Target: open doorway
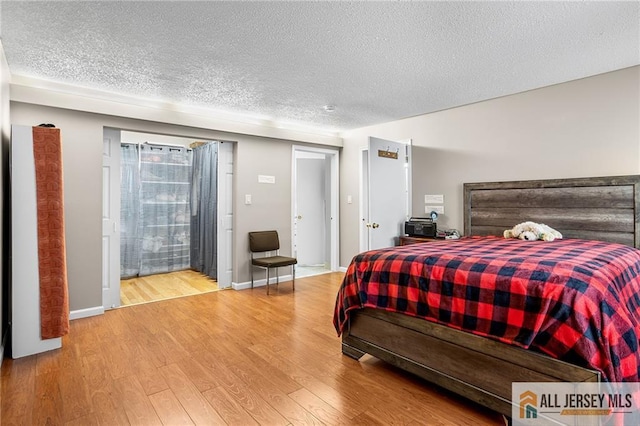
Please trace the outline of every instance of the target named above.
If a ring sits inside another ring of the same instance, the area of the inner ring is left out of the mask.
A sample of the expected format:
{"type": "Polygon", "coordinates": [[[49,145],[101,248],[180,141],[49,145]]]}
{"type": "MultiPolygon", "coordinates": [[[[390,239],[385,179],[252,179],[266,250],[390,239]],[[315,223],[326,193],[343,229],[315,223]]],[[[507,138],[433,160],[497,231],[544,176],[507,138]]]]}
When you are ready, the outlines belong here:
{"type": "Polygon", "coordinates": [[[337,270],[338,252],[338,151],[311,147],[293,146],[292,187],[292,212],[293,220],[292,245],[294,254],[298,261],[296,268],[296,276],[301,277],[320,274],[337,270]]]}
{"type": "Polygon", "coordinates": [[[212,291],[230,286],[231,247],[228,236],[232,231],[232,221],[227,220],[232,210],[226,193],[231,186],[227,181],[232,178],[233,144],[104,128],[103,180],[103,304],[106,309],[212,291]],[[202,255],[205,251],[211,262],[203,262],[202,255]],[[218,159],[222,165],[218,175],[218,159]],[[205,210],[208,217],[199,217],[205,210]]]}

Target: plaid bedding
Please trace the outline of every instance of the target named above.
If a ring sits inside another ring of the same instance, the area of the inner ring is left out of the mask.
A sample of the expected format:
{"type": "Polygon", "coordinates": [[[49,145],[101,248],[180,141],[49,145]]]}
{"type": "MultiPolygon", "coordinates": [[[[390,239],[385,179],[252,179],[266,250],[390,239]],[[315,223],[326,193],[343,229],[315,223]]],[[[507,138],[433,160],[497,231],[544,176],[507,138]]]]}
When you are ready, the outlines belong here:
{"type": "Polygon", "coordinates": [[[367,307],[402,313],[432,321],[527,349],[535,350],[574,364],[600,371],[607,381],[640,381],[640,356],[638,348],[640,333],[640,250],[617,244],[594,241],[566,239],[551,242],[483,237],[473,237],[457,240],[437,241],[360,253],[352,260],[338,293],[334,313],[334,325],[340,336],[347,324],[349,311],[367,307]]]}

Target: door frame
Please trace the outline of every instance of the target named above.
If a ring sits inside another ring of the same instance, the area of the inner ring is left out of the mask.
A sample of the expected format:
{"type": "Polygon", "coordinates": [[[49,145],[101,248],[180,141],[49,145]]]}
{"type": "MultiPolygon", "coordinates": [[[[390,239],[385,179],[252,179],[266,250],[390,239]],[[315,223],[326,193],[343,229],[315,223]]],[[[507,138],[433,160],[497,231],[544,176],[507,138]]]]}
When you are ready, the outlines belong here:
{"type": "Polygon", "coordinates": [[[215,141],[218,147],[217,184],[217,248],[218,252],[217,257],[217,278],[218,288],[230,288],[232,284],[233,266],[233,191],[235,146],[235,142],[219,141],[215,141]],[[229,174],[231,175],[231,182],[226,181],[229,174]],[[225,270],[228,266],[229,270],[225,270]],[[227,216],[225,212],[229,213],[227,216]]]}
{"type": "Polygon", "coordinates": [[[367,230],[365,226],[368,216],[368,208],[369,202],[368,197],[369,193],[368,188],[368,146],[360,147],[359,164],[359,215],[358,219],[359,241],[359,252],[367,251],[369,247],[369,242],[367,230]]]}
{"type": "MultiPolygon", "coordinates": [[[[112,268],[117,267],[117,303],[111,303],[115,297],[113,292],[105,292],[103,289],[102,301],[103,309],[107,310],[120,307],[120,257],[114,258],[102,252],[102,266],[103,272],[102,277],[103,282],[102,284],[104,290],[105,286],[105,279],[112,275],[104,273],[105,268],[112,268]]],[[[233,236],[234,232],[232,219],[230,232],[231,232],[230,238],[218,239],[217,245],[218,249],[218,257],[217,262],[219,266],[227,263],[233,265],[233,236]]],[[[106,126],[103,126],[103,145],[106,133],[118,131],[119,136],[118,149],[122,141],[120,134],[123,131],[147,134],[155,134],[149,131],[139,130],[128,130],[106,126]]],[[[222,141],[215,139],[205,139],[214,142],[222,142],[229,145],[228,149],[222,155],[228,158],[232,164],[235,163],[235,142],[231,141],[222,141]]],[[[120,219],[118,214],[117,222],[114,229],[118,229],[109,243],[117,245],[119,251],[120,244],[120,219]]],[[[234,190],[226,185],[218,185],[218,199],[228,200],[230,197],[226,190],[234,190]]],[[[227,208],[233,217],[233,201],[230,204],[223,201],[222,206],[218,202],[218,221],[220,230],[222,207],[227,208]]],[[[116,185],[117,195],[112,192],[112,196],[117,200],[120,209],[120,185],[116,185]]],[[[223,282],[219,284],[220,288],[228,288],[232,283],[228,280],[223,278],[223,282]]],[[[176,136],[196,140],[203,140],[200,137],[176,136]]],[[[116,285],[115,281],[112,277],[110,285],[116,285]]],[[[232,179],[235,180],[235,175],[232,175],[232,179]]],[[[103,250],[105,249],[103,242],[103,250]]],[[[220,156],[218,160],[220,163],[220,156]]],[[[218,182],[220,182],[219,175],[218,182]]]]}
{"type": "Polygon", "coordinates": [[[121,181],[120,174],[121,158],[120,154],[121,138],[121,129],[109,127],[103,127],[102,200],[102,305],[104,310],[113,309],[120,307],[120,276],[121,272],[120,257],[120,249],[121,181]],[[108,173],[105,168],[108,167],[108,173]]]}
{"type": "MultiPolygon", "coordinates": [[[[369,240],[366,226],[366,222],[368,218],[369,212],[368,164],[369,147],[367,141],[367,146],[361,146],[359,150],[359,192],[360,194],[358,227],[359,231],[359,251],[362,252],[369,250],[369,240]]],[[[408,161],[406,180],[407,198],[406,213],[408,219],[411,216],[412,208],[412,161],[408,161]]],[[[408,155],[411,160],[412,139],[395,140],[394,142],[406,145],[406,150],[405,155],[408,155]]]]}
{"type": "Polygon", "coordinates": [[[297,167],[296,154],[299,152],[318,153],[323,154],[329,159],[330,168],[324,172],[329,174],[330,182],[330,190],[329,205],[330,219],[329,240],[325,242],[330,249],[329,267],[331,271],[337,271],[339,267],[339,151],[335,149],[320,148],[308,146],[296,145],[292,145],[291,212],[291,244],[293,257],[295,254],[295,248],[297,245],[295,231],[295,213],[297,186],[297,167]]]}

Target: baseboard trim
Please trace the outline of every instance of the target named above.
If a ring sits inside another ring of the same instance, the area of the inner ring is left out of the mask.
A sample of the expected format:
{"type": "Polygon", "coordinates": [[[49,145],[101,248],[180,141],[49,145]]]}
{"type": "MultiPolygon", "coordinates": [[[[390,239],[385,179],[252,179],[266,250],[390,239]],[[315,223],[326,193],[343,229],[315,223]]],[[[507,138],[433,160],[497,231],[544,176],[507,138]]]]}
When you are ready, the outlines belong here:
{"type": "MultiPolygon", "coordinates": [[[[232,283],[232,288],[235,290],[243,290],[251,288],[251,281],[240,283],[232,283]]],[[[262,279],[258,279],[254,280],[254,284],[253,287],[259,287],[266,286],[266,278],[262,279]]],[[[280,284],[292,280],[292,275],[285,275],[279,277],[280,284]]],[[[276,278],[271,276],[270,281],[270,286],[276,285],[276,278]]]]}
{"type": "Polygon", "coordinates": [[[251,287],[251,283],[249,282],[245,282],[243,283],[232,283],[232,286],[233,290],[243,290],[247,289],[251,287]]]}
{"type": "Polygon", "coordinates": [[[87,308],[78,310],[70,311],[69,317],[71,321],[72,320],[95,316],[99,315],[103,315],[105,311],[103,306],[96,306],[98,307],[87,308]]]}
{"type": "Polygon", "coordinates": [[[339,266],[338,271],[346,273],[348,268],[346,267],[340,267],[339,266]]]}

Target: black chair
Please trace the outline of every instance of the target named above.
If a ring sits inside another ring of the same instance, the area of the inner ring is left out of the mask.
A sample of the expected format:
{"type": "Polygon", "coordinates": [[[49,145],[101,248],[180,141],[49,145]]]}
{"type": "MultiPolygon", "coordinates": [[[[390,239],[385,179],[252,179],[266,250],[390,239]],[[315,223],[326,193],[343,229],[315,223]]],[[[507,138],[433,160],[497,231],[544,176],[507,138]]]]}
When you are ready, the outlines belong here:
{"type": "Polygon", "coordinates": [[[292,266],[293,286],[295,292],[295,264],[297,264],[297,259],[292,257],[280,256],[279,251],[280,245],[277,231],[267,231],[249,232],[249,247],[251,254],[251,287],[253,288],[254,282],[253,271],[255,266],[265,268],[267,272],[267,296],[269,293],[269,272],[271,268],[276,268],[277,286],[279,283],[279,278],[277,268],[287,266],[292,266]],[[261,257],[253,257],[257,253],[264,253],[265,255],[261,257]]]}

